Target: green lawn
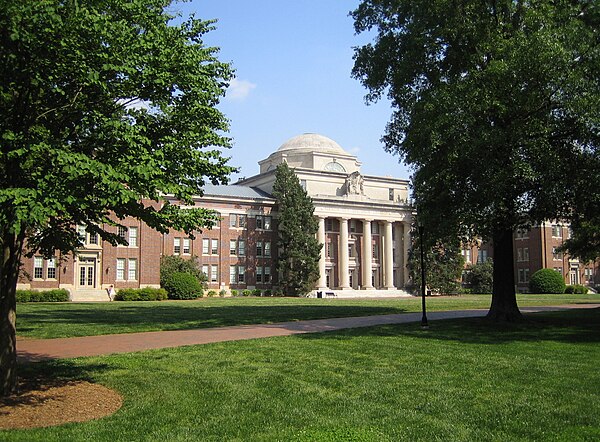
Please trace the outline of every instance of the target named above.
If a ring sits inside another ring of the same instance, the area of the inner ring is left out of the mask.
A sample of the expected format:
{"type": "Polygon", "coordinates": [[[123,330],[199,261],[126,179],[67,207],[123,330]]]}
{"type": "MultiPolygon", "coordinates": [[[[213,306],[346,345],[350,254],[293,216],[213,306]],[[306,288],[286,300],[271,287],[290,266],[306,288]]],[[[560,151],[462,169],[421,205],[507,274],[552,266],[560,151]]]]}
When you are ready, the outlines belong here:
{"type": "Polygon", "coordinates": [[[1,441],[335,441],[585,441],[600,440],[600,309],[538,314],[535,319],[525,324],[493,326],[479,319],[436,321],[425,332],[416,324],[377,327],[307,335],[223,343],[109,356],[39,363],[22,368],[26,374],[54,372],[57,376],[92,380],[116,389],[124,395],[124,407],[114,415],[97,421],[44,429],[0,432],[1,441]]]}
{"type": "MultiPolygon", "coordinates": [[[[421,298],[348,300],[344,299],[274,298],[206,298],[196,301],[73,303],[41,303],[19,304],[17,308],[17,332],[19,336],[31,338],[51,338],[167,330],[202,328],[237,325],[294,321],[300,320],[413,312],[421,311],[421,298]]],[[[456,297],[427,297],[427,307],[428,311],[464,309],[488,309],[491,299],[489,295],[471,295],[456,297]]],[[[600,295],[519,295],[519,306],[554,305],[569,303],[600,303],[600,295]]]]}

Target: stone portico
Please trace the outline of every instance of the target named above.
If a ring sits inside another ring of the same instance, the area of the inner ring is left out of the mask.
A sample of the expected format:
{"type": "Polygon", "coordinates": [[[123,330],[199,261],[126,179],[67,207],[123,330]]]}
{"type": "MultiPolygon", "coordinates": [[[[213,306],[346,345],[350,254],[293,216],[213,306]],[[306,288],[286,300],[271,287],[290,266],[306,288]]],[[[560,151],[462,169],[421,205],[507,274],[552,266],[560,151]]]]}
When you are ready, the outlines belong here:
{"type": "Polygon", "coordinates": [[[266,159],[259,162],[260,174],[241,181],[237,185],[252,186],[271,194],[275,178],[275,167],[285,161],[294,170],[304,188],[313,201],[319,222],[318,239],[323,245],[320,262],[320,277],[315,291],[332,292],[339,296],[364,296],[403,295],[408,282],[408,272],[406,266],[410,244],[410,228],[412,220],[412,210],[408,200],[408,180],[387,177],[361,175],[359,158],[345,151],[335,141],[317,134],[303,134],[289,140],[266,159]]]}

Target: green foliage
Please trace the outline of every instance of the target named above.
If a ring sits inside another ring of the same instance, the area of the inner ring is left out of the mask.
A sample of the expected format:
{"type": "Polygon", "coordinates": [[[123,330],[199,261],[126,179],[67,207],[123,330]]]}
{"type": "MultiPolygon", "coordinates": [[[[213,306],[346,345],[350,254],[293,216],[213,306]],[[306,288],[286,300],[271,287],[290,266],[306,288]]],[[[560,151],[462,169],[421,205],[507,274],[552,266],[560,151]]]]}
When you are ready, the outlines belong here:
{"type": "Polygon", "coordinates": [[[588,292],[588,288],[582,285],[567,285],[564,293],[569,294],[587,294],[588,292]]]}
{"type": "Polygon", "coordinates": [[[236,297],[239,296],[238,290],[231,290],[231,295],[232,297],[236,297]]]}
{"type": "Polygon", "coordinates": [[[413,170],[414,197],[421,221],[432,239],[444,241],[479,236],[492,239],[496,256],[494,263],[502,277],[495,280],[492,309],[516,308],[511,247],[506,234],[521,226],[529,226],[547,219],[570,218],[574,208],[583,218],[600,213],[599,207],[587,204],[587,200],[600,201],[597,179],[600,168],[600,91],[597,80],[600,76],[600,53],[597,49],[600,15],[594,1],[561,2],[542,0],[534,2],[506,1],[497,2],[433,0],[363,0],[353,14],[356,32],[374,32],[375,41],[356,49],[353,74],[368,90],[367,100],[376,101],[386,92],[393,103],[394,111],[383,138],[386,151],[399,154],[413,170]]]}
{"type": "MultiPolygon", "coordinates": [[[[448,295],[461,293],[460,279],[464,265],[464,259],[461,254],[458,242],[442,244],[438,243],[432,246],[428,245],[426,239],[424,242],[424,257],[426,273],[426,282],[427,288],[433,292],[448,295]]],[[[421,287],[421,271],[420,250],[421,244],[418,235],[412,235],[412,247],[409,252],[408,265],[409,273],[412,283],[412,290],[416,293],[420,293],[421,287]]],[[[417,230],[413,228],[413,233],[417,230]]]]}
{"type": "Polygon", "coordinates": [[[55,289],[51,290],[46,290],[42,291],[34,290],[16,290],[16,301],[20,303],[33,302],[65,302],[69,301],[69,294],[68,290],[64,289],[55,289]]]}
{"type": "Polygon", "coordinates": [[[225,296],[227,293],[228,292],[224,289],[221,289],[219,292],[219,296],[221,297],[225,297],[225,296]]]}
{"type": "Polygon", "coordinates": [[[263,291],[263,296],[268,297],[274,296],[273,295],[272,291],[271,289],[267,289],[263,291]]]}
{"type": "Polygon", "coordinates": [[[492,293],[493,283],[493,263],[491,259],[485,260],[487,261],[477,263],[468,267],[467,270],[466,283],[469,288],[471,294],[488,294],[492,293]]]}
{"type": "Polygon", "coordinates": [[[166,279],[164,287],[168,293],[168,298],[181,300],[188,299],[195,299],[203,296],[203,290],[202,286],[196,277],[188,273],[179,272],[175,272],[166,279]]]}
{"type": "Polygon", "coordinates": [[[214,290],[210,290],[207,292],[207,296],[209,297],[213,297],[217,296],[217,292],[214,290]]]}
{"type": "Polygon", "coordinates": [[[261,289],[255,289],[253,290],[252,291],[252,296],[258,297],[262,296],[262,292],[261,289]]]}
{"type": "Polygon", "coordinates": [[[278,258],[276,262],[276,271],[280,278],[278,282],[279,288],[288,296],[302,296],[312,290],[319,277],[319,267],[320,251],[322,246],[317,240],[318,223],[314,216],[314,207],[312,201],[300,184],[299,180],[292,169],[285,162],[277,166],[273,194],[277,202],[278,220],[278,234],[277,247],[279,251],[278,258]]]}
{"type": "Polygon", "coordinates": [[[115,301],[159,301],[167,299],[167,291],[162,288],[153,288],[147,287],[145,288],[135,289],[131,288],[127,289],[119,289],[117,293],[114,298],[115,301]]]}
{"type": "Polygon", "coordinates": [[[242,296],[246,297],[251,296],[253,295],[253,291],[248,289],[246,289],[242,291],[242,296]]]}
{"type": "Polygon", "coordinates": [[[531,276],[529,284],[529,289],[531,293],[548,294],[560,294],[565,293],[566,285],[562,276],[560,273],[552,269],[540,269],[531,276]]]}
{"type": "Polygon", "coordinates": [[[201,284],[205,284],[207,281],[207,276],[201,270],[198,257],[192,256],[188,259],[182,257],[177,255],[168,256],[166,255],[161,257],[160,266],[160,283],[162,287],[165,287],[165,283],[173,273],[187,273],[195,277],[201,284]]]}

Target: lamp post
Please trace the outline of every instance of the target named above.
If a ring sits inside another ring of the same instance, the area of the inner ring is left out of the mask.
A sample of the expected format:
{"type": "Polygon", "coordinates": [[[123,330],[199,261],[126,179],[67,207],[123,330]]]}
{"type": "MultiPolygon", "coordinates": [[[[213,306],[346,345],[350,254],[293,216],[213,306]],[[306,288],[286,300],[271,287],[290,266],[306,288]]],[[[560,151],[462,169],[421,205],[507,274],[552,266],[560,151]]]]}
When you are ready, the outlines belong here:
{"type": "Polygon", "coordinates": [[[418,226],[420,245],[420,251],[421,273],[421,284],[422,306],[422,313],[421,328],[428,328],[428,322],[426,314],[426,303],[425,299],[426,293],[426,278],[424,258],[423,243],[423,238],[424,228],[421,222],[419,221],[418,226]]]}

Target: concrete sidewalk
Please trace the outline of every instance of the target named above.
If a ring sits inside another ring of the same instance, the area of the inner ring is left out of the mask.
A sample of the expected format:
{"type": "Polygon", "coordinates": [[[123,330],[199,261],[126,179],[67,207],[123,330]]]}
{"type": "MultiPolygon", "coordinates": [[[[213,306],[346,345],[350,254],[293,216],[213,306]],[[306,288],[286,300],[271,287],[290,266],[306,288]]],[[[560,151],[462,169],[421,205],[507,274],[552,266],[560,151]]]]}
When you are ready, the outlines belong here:
{"type": "MultiPolygon", "coordinates": [[[[381,325],[420,322],[422,313],[410,313],[370,316],[299,321],[291,322],[186,330],[148,332],[54,339],[17,339],[18,361],[37,361],[49,359],[83,357],[119,353],[126,353],[151,349],[157,349],[229,341],[293,335],[381,325]]],[[[458,310],[456,311],[430,312],[427,315],[429,321],[434,320],[458,318],[481,317],[486,316],[487,310],[458,310]]],[[[522,307],[521,312],[528,313],[584,308],[599,308],[600,304],[571,305],[544,307],[522,307]]]]}

